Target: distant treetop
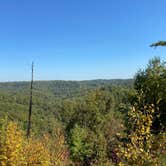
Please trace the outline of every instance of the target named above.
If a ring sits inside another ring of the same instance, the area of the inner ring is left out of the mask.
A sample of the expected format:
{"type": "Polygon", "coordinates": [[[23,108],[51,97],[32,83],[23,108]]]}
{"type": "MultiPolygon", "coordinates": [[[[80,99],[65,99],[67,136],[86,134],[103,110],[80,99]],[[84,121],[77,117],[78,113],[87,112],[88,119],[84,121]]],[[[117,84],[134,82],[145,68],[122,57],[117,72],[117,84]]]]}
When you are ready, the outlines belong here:
{"type": "Polygon", "coordinates": [[[158,41],[158,42],[151,44],[150,47],[165,46],[166,46],[166,41],[158,41]]]}

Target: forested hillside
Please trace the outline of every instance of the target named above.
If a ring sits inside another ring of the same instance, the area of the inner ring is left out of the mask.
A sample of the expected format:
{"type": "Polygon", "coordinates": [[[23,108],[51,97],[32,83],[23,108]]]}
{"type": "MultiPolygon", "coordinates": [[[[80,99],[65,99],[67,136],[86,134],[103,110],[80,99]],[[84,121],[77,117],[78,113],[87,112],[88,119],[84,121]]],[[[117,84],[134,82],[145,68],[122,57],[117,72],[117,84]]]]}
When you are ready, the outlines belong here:
{"type": "MultiPolygon", "coordinates": [[[[37,126],[42,129],[35,130],[36,133],[38,131],[43,132],[50,122],[52,124],[48,127],[53,127],[52,120],[50,119],[59,119],[61,115],[60,115],[64,105],[79,98],[81,98],[91,91],[102,88],[109,88],[115,89],[115,94],[118,88],[123,88],[133,87],[133,80],[94,80],[90,81],[34,81],[33,100],[33,125],[37,126]]],[[[30,83],[26,82],[9,82],[7,83],[0,83],[0,109],[1,113],[0,116],[4,116],[5,114],[9,114],[10,118],[17,120],[26,128],[27,119],[29,103],[30,83]]],[[[117,94],[116,97],[121,96],[117,94]]]]}
{"type": "Polygon", "coordinates": [[[151,166],[159,165],[164,166],[166,163],[165,135],[166,127],[166,64],[159,58],[155,58],[149,61],[146,67],[138,72],[133,79],[124,80],[120,79],[116,80],[69,81],[34,81],[33,97],[31,137],[27,139],[26,134],[28,113],[30,86],[30,82],[16,82],[0,83],[0,165],[5,166],[20,166],[28,165],[33,166],[37,165],[46,166],[108,166],[112,165],[151,166]]]}
{"type": "MultiPolygon", "coordinates": [[[[46,94],[47,95],[52,95],[55,97],[62,97],[67,98],[80,96],[83,93],[88,90],[91,90],[107,86],[111,85],[120,86],[131,87],[133,84],[133,79],[121,79],[103,80],[102,79],[100,80],[80,81],[35,81],[34,84],[35,91],[40,91],[46,94]]],[[[30,83],[26,82],[7,82],[3,83],[0,83],[0,90],[1,92],[5,92],[18,93],[16,92],[23,93],[28,93],[29,91],[30,83]]]]}

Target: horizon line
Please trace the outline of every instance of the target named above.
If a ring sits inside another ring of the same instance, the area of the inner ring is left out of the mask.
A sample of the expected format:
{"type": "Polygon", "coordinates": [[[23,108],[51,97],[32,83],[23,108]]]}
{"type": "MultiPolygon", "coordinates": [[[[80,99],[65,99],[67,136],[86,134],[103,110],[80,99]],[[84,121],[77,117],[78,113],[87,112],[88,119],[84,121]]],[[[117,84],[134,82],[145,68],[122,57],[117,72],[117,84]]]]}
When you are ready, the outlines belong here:
{"type": "MultiPolygon", "coordinates": [[[[55,79],[51,80],[53,79],[48,80],[50,79],[46,80],[42,80],[38,79],[33,81],[36,82],[41,82],[52,81],[56,81],[71,82],[78,82],[91,81],[104,80],[108,81],[106,80],[110,81],[108,80],[132,80],[135,78],[112,78],[108,79],[102,78],[98,78],[94,79],[91,79],[77,80],[72,79],[74,80],[70,79],[72,80],[68,79],[70,80],[65,79],[67,80],[63,79],[65,80],[61,79],[55,79]]],[[[30,82],[30,80],[13,80],[11,81],[0,81],[0,83],[8,83],[23,82],[30,82]]]]}

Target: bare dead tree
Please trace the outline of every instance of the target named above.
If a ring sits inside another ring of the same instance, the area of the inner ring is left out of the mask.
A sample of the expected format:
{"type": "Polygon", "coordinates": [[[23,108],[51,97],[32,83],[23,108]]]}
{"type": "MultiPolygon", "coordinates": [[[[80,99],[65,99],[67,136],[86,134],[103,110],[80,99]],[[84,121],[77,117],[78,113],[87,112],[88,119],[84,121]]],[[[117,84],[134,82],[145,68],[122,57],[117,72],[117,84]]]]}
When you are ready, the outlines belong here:
{"type": "Polygon", "coordinates": [[[31,137],[30,136],[31,124],[31,120],[32,108],[32,104],[33,90],[33,70],[34,64],[32,61],[32,66],[31,71],[32,69],[31,74],[31,80],[30,93],[29,109],[28,121],[27,132],[27,138],[31,137]]]}

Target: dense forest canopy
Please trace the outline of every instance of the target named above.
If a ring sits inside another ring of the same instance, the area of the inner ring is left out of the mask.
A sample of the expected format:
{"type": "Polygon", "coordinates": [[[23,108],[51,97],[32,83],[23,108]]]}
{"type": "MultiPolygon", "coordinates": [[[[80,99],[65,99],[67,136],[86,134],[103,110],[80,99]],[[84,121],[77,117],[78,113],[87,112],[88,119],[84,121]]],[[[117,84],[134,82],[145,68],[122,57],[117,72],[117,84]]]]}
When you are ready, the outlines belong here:
{"type": "Polygon", "coordinates": [[[165,165],[166,161],[165,159],[166,155],[165,143],[166,119],[166,64],[159,58],[155,56],[148,64],[145,69],[139,70],[136,74],[134,79],[120,80],[103,80],[81,81],[35,81],[34,84],[33,94],[32,133],[31,137],[27,140],[25,132],[27,127],[27,122],[29,99],[29,94],[30,84],[27,82],[14,82],[0,83],[0,165],[11,165],[16,166],[23,165],[60,166],[74,165],[87,166],[102,166],[119,165],[144,166],[165,165]]]}

